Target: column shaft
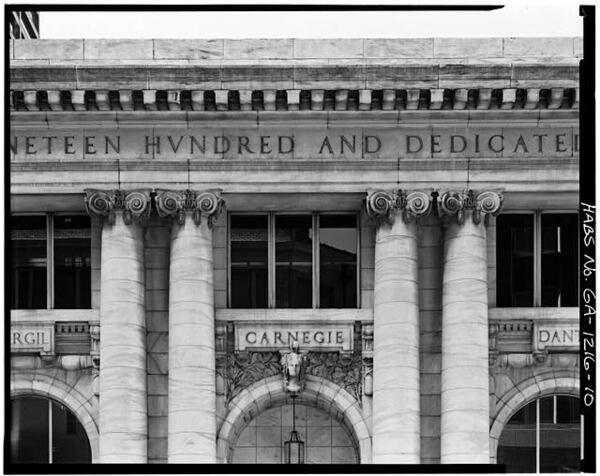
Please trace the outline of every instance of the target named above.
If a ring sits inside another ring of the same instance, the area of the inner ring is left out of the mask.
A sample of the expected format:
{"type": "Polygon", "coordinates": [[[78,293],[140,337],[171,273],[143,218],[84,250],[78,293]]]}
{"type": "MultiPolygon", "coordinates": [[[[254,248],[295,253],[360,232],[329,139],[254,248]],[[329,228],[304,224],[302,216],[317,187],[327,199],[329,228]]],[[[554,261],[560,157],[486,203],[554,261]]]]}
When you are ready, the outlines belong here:
{"type": "Polygon", "coordinates": [[[181,225],[174,220],[171,235],[170,285],[169,298],[169,390],[168,413],[168,463],[216,463],[216,419],[215,352],[212,232],[204,218],[199,225],[195,224],[190,212],[185,212],[187,216],[181,225]]]}
{"type": "Polygon", "coordinates": [[[122,211],[117,211],[112,225],[105,221],[102,231],[100,320],[101,324],[99,403],[99,462],[104,463],[147,463],[147,440],[146,341],[143,249],[142,227],[134,223],[124,224],[122,211]]]}
{"type": "Polygon", "coordinates": [[[400,211],[393,211],[392,224],[383,223],[377,228],[375,248],[374,307],[373,369],[373,463],[420,463],[420,393],[419,356],[419,324],[416,223],[404,223],[400,211]]]}
{"type": "Polygon", "coordinates": [[[486,231],[484,223],[475,223],[468,211],[463,225],[452,219],[445,234],[445,254],[443,284],[442,358],[441,381],[441,463],[489,463],[489,422],[488,333],[487,269],[486,250],[486,231]]]}

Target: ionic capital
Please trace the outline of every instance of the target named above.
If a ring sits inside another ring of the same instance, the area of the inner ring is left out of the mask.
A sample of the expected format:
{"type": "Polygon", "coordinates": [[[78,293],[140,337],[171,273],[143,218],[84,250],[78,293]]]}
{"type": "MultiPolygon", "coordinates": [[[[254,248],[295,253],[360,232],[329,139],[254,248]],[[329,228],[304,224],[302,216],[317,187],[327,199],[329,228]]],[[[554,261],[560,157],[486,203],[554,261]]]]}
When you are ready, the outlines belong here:
{"type": "Polygon", "coordinates": [[[220,194],[220,190],[198,192],[187,189],[182,191],[164,190],[157,190],[156,195],[156,205],[159,216],[164,217],[172,217],[176,219],[179,225],[184,225],[186,214],[191,213],[195,224],[199,225],[204,217],[207,222],[208,226],[212,227],[213,221],[217,219],[223,208],[225,203],[220,194]]]}
{"type": "Polygon", "coordinates": [[[367,193],[366,204],[366,209],[368,216],[379,222],[392,223],[395,217],[395,211],[400,211],[404,222],[408,223],[415,219],[428,215],[430,213],[432,204],[432,196],[426,192],[418,191],[409,192],[402,190],[394,191],[372,191],[367,193]]]}
{"type": "Polygon", "coordinates": [[[86,189],[85,205],[86,211],[89,215],[99,217],[107,217],[109,225],[114,225],[117,212],[122,212],[123,220],[125,224],[129,225],[134,218],[137,223],[142,223],[143,220],[149,216],[151,209],[150,194],[150,190],[136,190],[132,191],[116,190],[103,191],[103,190],[86,189]]]}
{"type": "Polygon", "coordinates": [[[438,212],[440,217],[451,216],[455,216],[459,225],[463,224],[465,220],[465,213],[470,211],[474,223],[478,225],[481,221],[481,216],[484,215],[484,223],[487,225],[489,221],[489,215],[494,216],[498,215],[501,209],[503,201],[503,196],[497,192],[487,191],[477,193],[470,189],[460,192],[447,192],[441,195],[438,199],[438,212]]]}

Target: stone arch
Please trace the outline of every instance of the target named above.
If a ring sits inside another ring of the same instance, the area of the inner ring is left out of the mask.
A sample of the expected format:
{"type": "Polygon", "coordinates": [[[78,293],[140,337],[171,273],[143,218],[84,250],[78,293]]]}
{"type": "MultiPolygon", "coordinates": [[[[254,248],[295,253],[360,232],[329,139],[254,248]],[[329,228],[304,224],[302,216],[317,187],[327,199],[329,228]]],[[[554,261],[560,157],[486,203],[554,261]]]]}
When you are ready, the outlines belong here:
{"type": "MultiPolygon", "coordinates": [[[[283,388],[281,376],[273,376],[258,381],[240,392],[228,405],[228,413],[219,431],[217,442],[218,463],[225,463],[231,460],[232,452],[238,437],[244,428],[251,420],[270,407],[284,402],[288,397],[283,388]]],[[[305,389],[298,398],[298,403],[311,404],[329,413],[333,418],[347,427],[350,431],[358,447],[360,464],[371,463],[371,436],[366,422],[363,416],[359,402],[341,387],[324,378],[307,375],[305,389]]]]}
{"type": "Polygon", "coordinates": [[[59,374],[55,375],[49,375],[32,372],[21,372],[11,375],[11,398],[20,396],[35,395],[52,399],[64,405],[76,416],[83,427],[89,440],[92,456],[92,463],[98,462],[98,440],[99,436],[97,423],[93,417],[94,413],[93,395],[85,396],[86,391],[82,387],[79,380],[73,384],[59,378],[59,374]]]}
{"type": "Polygon", "coordinates": [[[491,424],[490,431],[490,463],[497,463],[497,450],[500,437],[505,426],[513,415],[522,407],[528,404],[538,398],[557,393],[572,396],[579,398],[580,394],[580,386],[578,370],[574,369],[564,372],[558,375],[553,373],[531,377],[519,383],[518,386],[499,397],[501,405],[496,415],[491,424]]]}

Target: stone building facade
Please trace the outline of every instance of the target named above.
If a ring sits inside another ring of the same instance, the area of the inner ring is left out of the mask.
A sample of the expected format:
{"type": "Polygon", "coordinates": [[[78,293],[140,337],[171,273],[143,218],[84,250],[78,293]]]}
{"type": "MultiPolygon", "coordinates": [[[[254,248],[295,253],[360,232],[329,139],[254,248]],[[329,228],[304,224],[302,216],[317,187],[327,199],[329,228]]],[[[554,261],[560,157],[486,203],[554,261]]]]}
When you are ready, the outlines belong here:
{"type": "Polygon", "coordinates": [[[270,40],[14,40],[10,42],[11,298],[11,458],[23,463],[38,431],[57,445],[87,440],[78,454],[48,450],[45,462],[68,461],[150,463],[281,463],[292,426],[298,429],[307,463],[505,463],[512,470],[569,469],[579,457],[577,398],[579,394],[577,267],[570,237],[577,236],[579,62],[582,52],[581,38],[270,40]],[[295,342],[302,357],[303,389],[293,396],[282,382],[282,358],[295,342]],[[28,425],[27,408],[32,411],[48,404],[47,426],[28,425]]]}

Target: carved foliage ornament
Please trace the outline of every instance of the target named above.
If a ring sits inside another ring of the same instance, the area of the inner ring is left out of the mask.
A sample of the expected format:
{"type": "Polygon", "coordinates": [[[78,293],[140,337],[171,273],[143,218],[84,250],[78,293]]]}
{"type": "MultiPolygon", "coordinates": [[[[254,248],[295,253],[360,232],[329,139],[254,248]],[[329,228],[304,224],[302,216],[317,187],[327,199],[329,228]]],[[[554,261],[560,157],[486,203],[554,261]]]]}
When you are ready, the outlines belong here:
{"type": "Polygon", "coordinates": [[[116,190],[108,191],[96,190],[86,189],[85,206],[86,210],[89,215],[102,217],[106,216],[110,225],[114,225],[117,211],[122,213],[124,223],[128,225],[135,219],[139,224],[149,216],[151,210],[150,201],[150,192],[145,190],[133,191],[116,190]]]}
{"type": "Polygon", "coordinates": [[[441,195],[438,199],[438,211],[441,216],[451,216],[456,215],[458,224],[462,225],[465,220],[465,212],[470,211],[474,224],[481,224],[481,216],[483,215],[486,226],[489,221],[489,216],[497,216],[502,208],[503,196],[495,192],[487,191],[476,194],[474,191],[469,189],[462,192],[447,192],[441,195]]]}
{"type": "Polygon", "coordinates": [[[180,191],[158,190],[156,196],[156,205],[159,216],[164,217],[174,217],[180,226],[185,223],[186,212],[190,212],[195,224],[199,225],[204,217],[207,221],[208,226],[212,227],[213,221],[217,219],[223,208],[225,201],[221,198],[219,190],[199,192],[188,190],[180,191]]]}
{"type": "Polygon", "coordinates": [[[421,191],[408,192],[402,190],[392,191],[393,192],[383,191],[368,192],[366,200],[366,209],[368,216],[380,222],[392,223],[394,218],[393,211],[398,210],[402,212],[402,218],[405,223],[409,223],[413,220],[429,214],[431,210],[432,200],[431,195],[421,191]]]}

